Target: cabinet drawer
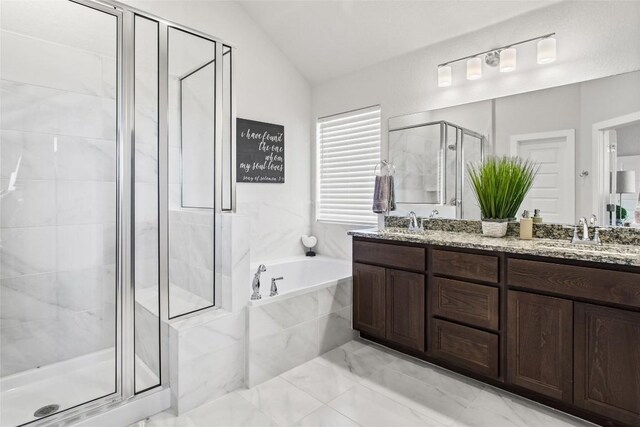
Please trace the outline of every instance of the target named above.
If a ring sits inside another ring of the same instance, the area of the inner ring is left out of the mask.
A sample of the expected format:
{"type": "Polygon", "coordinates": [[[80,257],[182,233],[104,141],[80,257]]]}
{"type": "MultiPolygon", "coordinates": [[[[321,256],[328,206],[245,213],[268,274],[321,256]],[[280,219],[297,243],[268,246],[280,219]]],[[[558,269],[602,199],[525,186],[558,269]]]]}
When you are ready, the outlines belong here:
{"type": "Polygon", "coordinates": [[[420,271],[424,271],[426,267],[426,253],[424,248],[396,245],[363,241],[353,241],[353,260],[357,262],[377,264],[405,269],[420,271]]]}
{"type": "Polygon", "coordinates": [[[440,274],[454,277],[477,280],[493,283],[498,283],[499,279],[499,261],[498,256],[472,254],[452,251],[432,250],[432,266],[434,274],[440,274]]]}
{"type": "Polygon", "coordinates": [[[636,307],[640,307],[640,274],[595,268],[551,263],[547,262],[510,258],[507,264],[508,268],[507,277],[509,285],[554,293],[565,296],[575,297],[636,307]]]}
{"type": "Polygon", "coordinates": [[[499,326],[499,289],[491,287],[437,277],[433,279],[432,296],[432,302],[433,314],[477,326],[497,330],[499,326]]]}
{"type": "Polygon", "coordinates": [[[434,356],[448,362],[489,377],[497,378],[499,374],[498,370],[499,348],[498,335],[437,319],[434,319],[432,337],[432,351],[434,356]]]}

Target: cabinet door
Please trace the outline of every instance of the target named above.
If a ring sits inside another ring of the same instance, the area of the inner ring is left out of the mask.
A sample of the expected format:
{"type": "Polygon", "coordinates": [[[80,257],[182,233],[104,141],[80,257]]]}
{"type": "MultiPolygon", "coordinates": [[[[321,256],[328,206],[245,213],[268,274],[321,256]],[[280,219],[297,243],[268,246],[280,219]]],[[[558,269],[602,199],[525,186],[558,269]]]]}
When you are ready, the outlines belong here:
{"type": "Polygon", "coordinates": [[[572,402],[573,353],[572,348],[573,302],[569,300],[514,291],[508,291],[508,361],[507,376],[509,382],[559,400],[572,402]]]}
{"type": "Polygon", "coordinates": [[[385,334],[385,268],[363,264],[353,263],[353,321],[354,329],[373,335],[384,338],[385,334]]]}
{"type": "Polygon", "coordinates": [[[580,303],[576,303],[574,332],[575,348],[575,370],[574,401],[576,405],[586,409],[609,417],[630,425],[640,425],[640,313],[580,303]]]}
{"type": "Polygon", "coordinates": [[[386,276],[386,339],[423,352],[425,348],[425,275],[397,270],[387,269],[386,276]]]}

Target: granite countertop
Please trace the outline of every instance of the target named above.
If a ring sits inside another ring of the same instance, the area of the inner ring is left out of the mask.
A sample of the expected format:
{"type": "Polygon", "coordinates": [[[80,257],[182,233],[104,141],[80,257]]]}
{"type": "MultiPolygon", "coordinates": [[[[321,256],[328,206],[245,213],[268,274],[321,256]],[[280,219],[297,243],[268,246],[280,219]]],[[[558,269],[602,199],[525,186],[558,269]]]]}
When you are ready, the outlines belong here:
{"type": "Polygon", "coordinates": [[[507,253],[533,255],[546,257],[634,266],[640,266],[640,245],[605,244],[597,246],[581,245],[573,245],[568,241],[556,239],[547,239],[537,238],[530,240],[521,240],[516,237],[492,238],[477,233],[438,231],[427,230],[423,232],[409,233],[406,229],[396,228],[391,228],[384,231],[372,229],[349,231],[349,235],[357,237],[372,238],[392,241],[422,243],[432,245],[505,252],[507,253]]]}

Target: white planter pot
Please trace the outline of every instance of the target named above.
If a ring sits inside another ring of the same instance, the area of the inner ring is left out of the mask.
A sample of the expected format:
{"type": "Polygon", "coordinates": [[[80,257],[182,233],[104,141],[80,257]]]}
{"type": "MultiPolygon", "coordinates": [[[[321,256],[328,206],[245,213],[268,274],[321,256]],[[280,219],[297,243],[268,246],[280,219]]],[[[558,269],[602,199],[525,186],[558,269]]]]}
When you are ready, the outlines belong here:
{"type": "Polygon", "coordinates": [[[501,221],[488,221],[482,220],[482,231],[484,236],[491,237],[500,238],[505,236],[507,232],[508,222],[507,220],[501,221]]]}

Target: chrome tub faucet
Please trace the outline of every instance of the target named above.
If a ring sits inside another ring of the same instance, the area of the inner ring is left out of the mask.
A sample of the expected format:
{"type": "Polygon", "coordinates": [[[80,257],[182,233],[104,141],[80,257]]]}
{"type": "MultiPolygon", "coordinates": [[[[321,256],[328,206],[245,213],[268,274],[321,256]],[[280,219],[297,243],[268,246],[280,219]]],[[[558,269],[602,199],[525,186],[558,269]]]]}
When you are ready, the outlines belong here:
{"type": "Polygon", "coordinates": [[[261,299],[260,290],[260,274],[266,271],[266,266],[262,263],[258,268],[254,276],[252,283],[252,290],[253,292],[250,299],[253,300],[259,300],[261,299]]]}
{"type": "Polygon", "coordinates": [[[276,285],[276,281],[280,280],[284,280],[283,279],[282,275],[281,277],[273,278],[272,277],[271,282],[270,297],[272,297],[278,295],[278,290],[276,285]]]}

